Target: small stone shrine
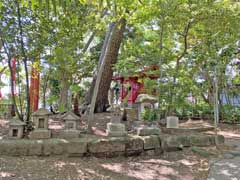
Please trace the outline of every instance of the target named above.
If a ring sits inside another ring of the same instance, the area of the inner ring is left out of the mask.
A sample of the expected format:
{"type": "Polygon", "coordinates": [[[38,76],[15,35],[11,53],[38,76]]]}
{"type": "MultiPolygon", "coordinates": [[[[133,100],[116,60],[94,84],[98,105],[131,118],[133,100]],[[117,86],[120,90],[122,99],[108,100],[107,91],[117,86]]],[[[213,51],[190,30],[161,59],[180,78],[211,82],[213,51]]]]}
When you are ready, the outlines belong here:
{"type": "Polygon", "coordinates": [[[9,125],[9,135],[8,133],[9,138],[20,139],[23,137],[23,134],[25,123],[21,121],[16,117],[12,119],[11,118],[9,125]]]}
{"type": "Polygon", "coordinates": [[[142,114],[146,108],[151,109],[155,108],[154,107],[154,105],[157,101],[158,100],[154,97],[147,94],[139,94],[135,102],[137,104],[138,114],[138,119],[141,120],[142,120],[142,114]]]}
{"type": "Polygon", "coordinates": [[[127,134],[126,130],[125,129],[125,125],[121,123],[121,119],[122,117],[120,108],[115,108],[115,109],[112,114],[111,122],[109,123],[107,123],[107,136],[118,137],[122,136],[126,136],[127,134]]]}
{"type": "Polygon", "coordinates": [[[168,116],[167,119],[167,128],[178,128],[179,126],[179,120],[177,116],[168,116]]]}
{"type": "Polygon", "coordinates": [[[51,132],[48,128],[48,123],[49,117],[51,114],[47,109],[41,108],[40,108],[32,114],[33,124],[34,122],[34,128],[35,128],[30,134],[30,139],[46,139],[51,138],[51,132]]]}
{"type": "Polygon", "coordinates": [[[71,111],[70,111],[66,113],[60,118],[65,122],[65,125],[63,133],[62,131],[61,137],[64,138],[77,138],[79,137],[79,133],[78,128],[77,128],[80,122],[80,117],[76,115],[71,111]]]}

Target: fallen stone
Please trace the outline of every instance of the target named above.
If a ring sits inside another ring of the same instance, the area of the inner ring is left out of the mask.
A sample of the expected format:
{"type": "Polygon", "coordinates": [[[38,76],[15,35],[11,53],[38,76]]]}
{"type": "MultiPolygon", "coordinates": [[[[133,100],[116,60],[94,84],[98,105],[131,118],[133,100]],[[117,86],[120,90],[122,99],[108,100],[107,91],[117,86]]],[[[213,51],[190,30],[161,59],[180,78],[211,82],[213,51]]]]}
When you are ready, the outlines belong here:
{"type": "Polygon", "coordinates": [[[157,126],[149,127],[143,126],[145,127],[141,127],[137,128],[137,135],[140,136],[144,136],[155,135],[159,135],[161,131],[160,128],[156,127],[157,126]]]}

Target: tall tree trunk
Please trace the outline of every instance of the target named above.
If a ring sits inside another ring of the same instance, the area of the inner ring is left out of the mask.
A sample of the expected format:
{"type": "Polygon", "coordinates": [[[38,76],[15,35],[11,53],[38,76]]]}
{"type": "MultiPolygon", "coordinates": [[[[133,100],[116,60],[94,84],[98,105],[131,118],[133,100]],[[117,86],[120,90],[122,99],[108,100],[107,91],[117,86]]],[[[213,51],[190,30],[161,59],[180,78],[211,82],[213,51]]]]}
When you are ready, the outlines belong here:
{"type": "Polygon", "coordinates": [[[32,127],[31,128],[30,121],[30,104],[29,87],[29,77],[27,61],[28,61],[27,55],[25,51],[23,36],[23,31],[21,18],[21,16],[22,18],[19,4],[16,0],[17,12],[18,25],[20,37],[21,52],[23,57],[24,68],[25,72],[26,89],[26,99],[27,103],[26,114],[26,121],[27,131],[30,131],[32,127]]]}
{"type": "MultiPolygon", "coordinates": [[[[125,27],[126,23],[125,19],[122,19],[118,22],[113,24],[111,28],[112,28],[112,32],[110,37],[109,32],[107,33],[105,38],[104,43],[99,61],[99,67],[104,60],[105,64],[103,68],[103,72],[101,77],[100,82],[98,89],[97,97],[95,105],[95,112],[105,112],[108,104],[108,90],[109,90],[113,74],[113,68],[112,70],[113,65],[117,62],[118,52],[123,38],[123,34],[125,30],[125,27]]],[[[88,104],[93,95],[93,89],[98,87],[95,87],[96,79],[98,77],[94,77],[92,84],[86,99],[88,104]]]]}
{"type": "Polygon", "coordinates": [[[70,87],[70,83],[68,82],[69,78],[63,73],[61,81],[60,97],[60,105],[64,107],[64,110],[67,110],[68,108],[68,92],[70,87]]]}

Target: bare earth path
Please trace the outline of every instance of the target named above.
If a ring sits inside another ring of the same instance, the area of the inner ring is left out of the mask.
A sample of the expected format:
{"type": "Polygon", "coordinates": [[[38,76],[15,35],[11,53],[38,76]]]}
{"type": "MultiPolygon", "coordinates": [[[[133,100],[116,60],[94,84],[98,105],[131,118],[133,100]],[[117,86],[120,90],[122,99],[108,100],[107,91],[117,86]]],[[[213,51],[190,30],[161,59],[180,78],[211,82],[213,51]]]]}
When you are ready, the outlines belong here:
{"type": "Polygon", "coordinates": [[[3,180],[86,180],[88,179],[105,180],[109,179],[114,180],[155,180],[177,180],[181,179],[186,180],[207,180],[208,164],[207,159],[203,159],[186,150],[187,151],[164,153],[166,154],[156,157],[157,156],[149,157],[151,156],[130,157],[126,158],[122,157],[107,159],[99,159],[91,157],[85,158],[50,157],[0,157],[0,179],[3,180]]]}
{"type": "Polygon", "coordinates": [[[233,146],[234,148],[233,150],[226,153],[223,157],[224,158],[220,158],[213,161],[210,166],[210,170],[208,178],[208,180],[240,180],[240,138],[233,138],[231,139],[226,139],[226,141],[225,143],[230,146],[233,146]]]}

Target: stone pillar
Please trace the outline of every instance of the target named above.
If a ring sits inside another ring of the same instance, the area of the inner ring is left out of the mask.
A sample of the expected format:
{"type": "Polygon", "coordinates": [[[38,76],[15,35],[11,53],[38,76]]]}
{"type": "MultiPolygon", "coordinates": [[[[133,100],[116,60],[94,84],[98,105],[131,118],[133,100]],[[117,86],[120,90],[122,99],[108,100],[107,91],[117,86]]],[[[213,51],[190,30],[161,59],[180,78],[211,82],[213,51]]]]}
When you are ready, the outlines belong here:
{"type": "Polygon", "coordinates": [[[179,126],[179,121],[178,117],[174,116],[168,116],[167,119],[167,128],[178,128],[179,126]]]}
{"type": "Polygon", "coordinates": [[[117,137],[122,136],[126,136],[127,134],[126,130],[125,129],[125,125],[121,123],[121,113],[120,109],[117,109],[113,112],[111,122],[107,124],[107,136],[117,137]]]}

